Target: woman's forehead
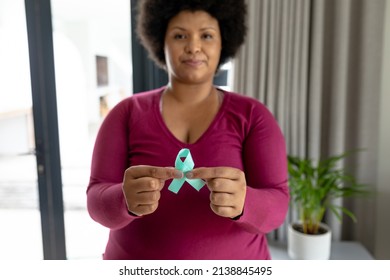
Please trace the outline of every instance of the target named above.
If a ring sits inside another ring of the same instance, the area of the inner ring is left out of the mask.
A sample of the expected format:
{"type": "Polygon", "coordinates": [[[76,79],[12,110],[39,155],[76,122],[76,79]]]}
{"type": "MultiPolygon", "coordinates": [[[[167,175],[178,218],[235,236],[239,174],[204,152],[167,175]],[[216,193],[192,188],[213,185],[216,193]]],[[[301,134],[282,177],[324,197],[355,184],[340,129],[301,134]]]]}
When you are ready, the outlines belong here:
{"type": "Polygon", "coordinates": [[[171,18],[168,24],[168,28],[171,29],[175,28],[188,29],[192,28],[196,26],[197,28],[206,29],[210,28],[215,29],[219,28],[218,20],[213,17],[205,11],[193,11],[185,10],[178,13],[178,14],[171,18]]]}

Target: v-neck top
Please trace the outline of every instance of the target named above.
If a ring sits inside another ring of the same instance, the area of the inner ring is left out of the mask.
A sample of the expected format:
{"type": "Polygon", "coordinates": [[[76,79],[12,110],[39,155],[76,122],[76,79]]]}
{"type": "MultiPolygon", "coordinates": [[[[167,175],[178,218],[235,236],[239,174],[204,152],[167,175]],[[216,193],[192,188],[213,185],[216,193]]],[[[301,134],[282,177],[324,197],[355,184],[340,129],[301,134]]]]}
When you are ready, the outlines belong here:
{"type": "Polygon", "coordinates": [[[218,94],[220,94],[221,102],[220,106],[221,110],[218,110],[217,114],[214,116],[213,120],[208,127],[194,143],[185,143],[180,140],[170,131],[165,122],[162,115],[162,92],[164,92],[164,87],[161,93],[157,95],[155,95],[156,100],[154,101],[158,102],[159,106],[159,112],[156,111],[157,116],[156,117],[164,131],[170,136],[167,137],[171,137],[173,142],[178,142],[179,145],[193,145],[200,141],[204,136],[207,137],[208,132],[213,129],[213,128],[223,113],[224,109],[221,108],[225,106],[224,97],[224,92],[220,90],[219,90],[218,94]]]}
{"type": "Polygon", "coordinates": [[[223,91],[224,98],[218,112],[210,125],[197,141],[190,144],[181,142],[173,135],[164,122],[160,111],[159,104],[164,87],[137,94],[123,100],[112,109],[103,122],[97,136],[93,154],[90,181],[87,191],[87,204],[90,215],[97,222],[111,229],[109,238],[104,255],[105,259],[271,259],[265,234],[279,227],[283,222],[287,213],[289,197],[287,181],[287,161],[284,137],[276,121],[268,109],[257,100],[233,92],[223,91]],[[247,184],[247,189],[243,214],[238,220],[220,217],[210,209],[209,190],[205,186],[198,192],[186,182],[177,194],[168,191],[169,179],[162,190],[158,208],[154,213],[139,218],[128,213],[122,189],[122,182],[125,170],[129,167],[137,165],[174,166],[176,155],[183,148],[189,148],[196,167],[212,167],[223,166],[237,168],[244,172],[247,184]]]}

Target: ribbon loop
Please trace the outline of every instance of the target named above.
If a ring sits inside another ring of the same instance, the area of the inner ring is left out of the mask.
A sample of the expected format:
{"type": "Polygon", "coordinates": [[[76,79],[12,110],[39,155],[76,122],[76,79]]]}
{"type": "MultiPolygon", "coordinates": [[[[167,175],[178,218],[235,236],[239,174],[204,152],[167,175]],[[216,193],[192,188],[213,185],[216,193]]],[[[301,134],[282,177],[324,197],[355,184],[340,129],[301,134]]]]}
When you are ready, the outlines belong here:
{"type": "Polygon", "coordinates": [[[173,179],[171,183],[168,188],[171,191],[177,194],[180,189],[185,182],[189,183],[192,187],[198,191],[205,185],[205,182],[201,179],[190,179],[186,178],[186,174],[193,169],[195,165],[193,160],[189,149],[181,149],[178,154],[175,161],[175,168],[183,172],[184,174],[183,178],[177,179],[173,179]]]}

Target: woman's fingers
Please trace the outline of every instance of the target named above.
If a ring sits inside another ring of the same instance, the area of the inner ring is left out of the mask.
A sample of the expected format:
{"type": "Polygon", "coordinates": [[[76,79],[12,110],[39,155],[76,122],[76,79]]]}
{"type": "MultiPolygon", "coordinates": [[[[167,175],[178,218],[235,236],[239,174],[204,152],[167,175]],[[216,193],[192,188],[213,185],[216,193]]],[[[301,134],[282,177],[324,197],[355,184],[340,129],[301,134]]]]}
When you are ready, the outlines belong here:
{"type": "Polygon", "coordinates": [[[200,178],[206,180],[210,193],[210,206],[214,213],[220,216],[225,217],[233,218],[238,216],[242,213],[244,206],[246,194],[246,182],[244,173],[239,169],[228,167],[215,167],[211,168],[200,168],[194,169],[190,174],[186,174],[191,178],[200,178]]]}
{"type": "Polygon", "coordinates": [[[160,192],[164,186],[165,180],[175,178],[182,178],[183,173],[173,168],[169,167],[141,166],[134,166],[127,169],[125,172],[123,184],[123,191],[129,212],[139,216],[153,213],[157,209],[159,200],[161,196],[160,192]]]}

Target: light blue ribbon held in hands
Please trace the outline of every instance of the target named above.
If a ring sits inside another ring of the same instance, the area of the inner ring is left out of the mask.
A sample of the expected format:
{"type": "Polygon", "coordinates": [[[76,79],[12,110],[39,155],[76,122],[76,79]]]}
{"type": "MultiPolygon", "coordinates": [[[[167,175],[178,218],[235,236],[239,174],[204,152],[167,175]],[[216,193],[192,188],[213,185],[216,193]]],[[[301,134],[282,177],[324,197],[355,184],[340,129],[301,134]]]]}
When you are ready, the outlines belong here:
{"type": "Polygon", "coordinates": [[[189,183],[192,187],[198,191],[205,185],[205,182],[201,179],[192,179],[186,178],[186,173],[194,169],[194,162],[193,160],[189,149],[181,149],[178,154],[175,161],[175,168],[178,170],[182,171],[184,175],[183,178],[177,179],[175,177],[171,183],[168,188],[171,191],[177,194],[185,182],[189,183]],[[184,160],[181,159],[184,158],[184,160]]]}

